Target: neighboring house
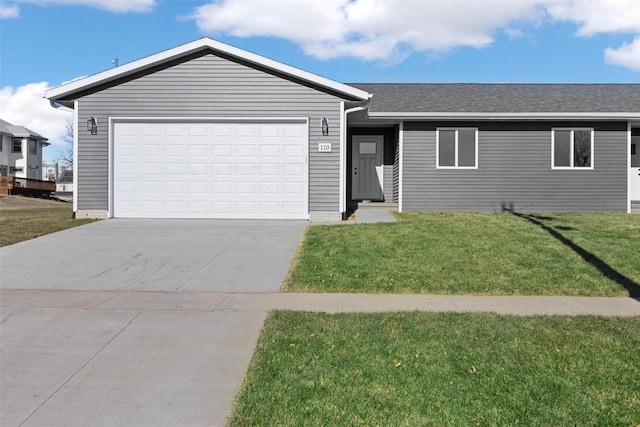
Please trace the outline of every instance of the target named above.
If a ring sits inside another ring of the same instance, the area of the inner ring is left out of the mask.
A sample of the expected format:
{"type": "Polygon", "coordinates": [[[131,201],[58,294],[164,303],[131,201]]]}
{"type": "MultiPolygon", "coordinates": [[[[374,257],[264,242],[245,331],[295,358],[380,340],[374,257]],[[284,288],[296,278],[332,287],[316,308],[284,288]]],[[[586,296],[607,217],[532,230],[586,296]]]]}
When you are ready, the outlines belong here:
{"type": "Polygon", "coordinates": [[[73,171],[70,169],[64,169],[60,174],[56,182],[56,192],[53,194],[56,198],[67,201],[72,200],[74,192],[73,171]]]}
{"type": "Polygon", "coordinates": [[[42,179],[44,180],[51,181],[55,182],[60,174],[60,165],[56,162],[46,162],[42,161],[42,179]]]}
{"type": "Polygon", "coordinates": [[[74,209],[77,217],[208,218],[292,218],[339,221],[359,201],[396,203],[400,211],[499,211],[505,209],[532,211],[592,211],[627,212],[640,206],[640,167],[637,148],[640,143],[640,84],[344,84],[205,38],[51,89],[45,94],[52,104],[74,108],[77,133],[74,150],[74,209]]]}
{"type": "Polygon", "coordinates": [[[5,176],[14,176],[19,178],[42,179],[42,152],[43,148],[49,145],[46,138],[41,135],[22,126],[17,126],[0,119],[0,175],[5,176]]]}

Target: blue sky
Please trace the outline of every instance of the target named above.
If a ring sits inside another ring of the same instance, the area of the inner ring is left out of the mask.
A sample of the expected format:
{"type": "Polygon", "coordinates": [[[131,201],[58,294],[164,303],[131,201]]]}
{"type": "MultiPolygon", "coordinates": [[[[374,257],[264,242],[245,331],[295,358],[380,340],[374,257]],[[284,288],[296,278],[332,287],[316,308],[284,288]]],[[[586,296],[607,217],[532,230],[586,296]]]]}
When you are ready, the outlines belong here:
{"type": "MultiPolygon", "coordinates": [[[[503,82],[640,83],[640,2],[633,0],[349,0],[137,0],[0,0],[0,117],[12,123],[24,125],[50,138],[56,148],[68,113],[54,110],[40,96],[41,92],[69,80],[99,72],[112,67],[111,60],[117,57],[121,64],[206,36],[341,82],[503,82]]],[[[50,149],[46,157],[55,157],[54,149],[50,149]]]]}

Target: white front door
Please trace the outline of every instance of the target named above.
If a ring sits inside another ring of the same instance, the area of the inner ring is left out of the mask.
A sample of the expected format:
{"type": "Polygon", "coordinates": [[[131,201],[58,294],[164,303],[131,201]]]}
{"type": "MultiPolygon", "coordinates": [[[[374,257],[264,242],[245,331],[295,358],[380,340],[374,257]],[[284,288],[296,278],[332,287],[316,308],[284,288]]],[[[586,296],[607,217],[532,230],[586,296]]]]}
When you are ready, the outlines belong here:
{"type": "Polygon", "coordinates": [[[629,198],[633,205],[640,203],[640,136],[633,136],[631,139],[631,143],[630,152],[631,150],[630,167],[628,173],[628,186],[629,198]]]}

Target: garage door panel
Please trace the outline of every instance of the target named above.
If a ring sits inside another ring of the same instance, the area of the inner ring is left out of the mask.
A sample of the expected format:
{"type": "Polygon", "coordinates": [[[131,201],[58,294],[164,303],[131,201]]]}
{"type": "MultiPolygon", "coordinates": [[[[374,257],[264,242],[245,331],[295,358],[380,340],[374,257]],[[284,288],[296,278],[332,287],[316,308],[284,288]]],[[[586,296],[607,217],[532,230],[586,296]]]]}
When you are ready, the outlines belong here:
{"type": "Polygon", "coordinates": [[[209,156],[209,144],[195,144],[190,138],[190,144],[187,148],[187,152],[188,156],[192,157],[196,157],[200,158],[209,156]]]}
{"type": "Polygon", "coordinates": [[[274,125],[262,124],[259,129],[259,133],[261,140],[264,138],[269,138],[280,137],[280,131],[281,127],[278,125],[274,125]]]}
{"type": "Polygon", "coordinates": [[[220,163],[211,163],[211,169],[212,175],[222,177],[228,177],[232,175],[232,164],[227,162],[222,162],[220,163]]]}
{"type": "Polygon", "coordinates": [[[259,146],[259,153],[260,159],[264,159],[271,158],[268,160],[278,160],[281,154],[280,151],[280,145],[273,143],[268,144],[263,144],[259,146]]]}
{"type": "MultiPolygon", "coordinates": [[[[187,133],[191,140],[197,140],[196,137],[207,137],[209,134],[210,125],[206,124],[189,124],[188,127],[187,133]]],[[[204,142],[208,138],[203,138],[204,142]]]]}
{"type": "Polygon", "coordinates": [[[305,171],[305,166],[300,164],[294,163],[286,163],[282,165],[283,175],[286,178],[292,177],[293,178],[301,177],[301,176],[305,171]]]}
{"type": "Polygon", "coordinates": [[[185,171],[184,164],[182,163],[169,163],[165,162],[163,166],[163,174],[166,175],[175,175],[184,176],[185,171]]]}
{"type": "Polygon", "coordinates": [[[187,213],[190,214],[207,214],[208,212],[208,206],[209,202],[205,200],[201,201],[191,201],[187,202],[187,213]]]}
{"type": "Polygon", "coordinates": [[[162,183],[159,181],[140,181],[139,187],[140,191],[144,193],[157,194],[161,192],[162,190],[162,183]]]}
{"type": "Polygon", "coordinates": [[[256,176],[257,174],[257,165],[252,163],[237,163],[234,168],[234,172],[236,176],[256,176]]]}
{"type": "Polygon", "coordinates": [[[181,216],[185,213],[185,203],[180,200],[164,200],[162,203],[162,209],[156,208],[151,213],[157,213],[163,217],[181,216]]]}
{"type": "Polygon", "coordinates": [[[239,196],[246,195],[254,196],[256,192],[256,182],[236,182],[235,185],[235,193],[239,195],[239,196]]]}
{"type": "Polygon", "coordinates": [[[185,146],[181,144],[174,144],[166,143],[164,144],[163,145],[163,154],[166,156],[177,156],[181,157],[184,156],[185,152],[185,146]]]}
{"type": "Polygon", "coordinates": [[[226,144],[219,143],[221,144],[212,144],[211,149],[211,156],[216,159],[219,158],[227,157],[231,158],[233,151],[233,145],[224,143],[226,144]]]}
{"type": "Polygon", "coordinates": [[[118,166],[118,169],[119,177],[126,176],[133,176],[137,175],[138,171],[137,164],[134,162],[120,162],[118,166]]]}
{"type": "Polygon", "coordinates": [[[304,136],[303,132],[307,129],[304,129],[298,125],[283,125],[283,132],[285,137],[302,137],[304,136]]]}
{"type": "Polygon", "coordinates": [[[156,144],[145,143],[138,146],[140,147],[139,154],[143,156],[158,156],[160,155],[161,147],[159,144],[155,143],[156,144]]]}
{"type": "Polygon", "coordinates": [[[257,133],[256,128],[258,127],[255,125],[248,125],[240,124],[235,126],[235,134],[236,138],[251,138],[256,137],[257,133]]]}
{"type": "Polygon", "coordinates": [[[256,157],[256,153],[257,149],[256,145],[252,145],[240,144],[235,146],[235,153],[236,157],[247,157],[253,159],[256,157]]]}
{"type": "Polygon", "coordinates": [[[201,163],[189,162],[186,169],[188,178],[194,176],[209,176],[209,167],[208,163],[201,163]]]}
{"type": "Polygon", "coordinates": [[[189,195],[206,195],[210,194],[209,182],[192,181],[187,183],[187,191],[189,195]]]}
{"type": "Polygon", "coordinates": [[[154,175],[159,176],[161,172],[162,168],[160,163],[156,162],[142,161],[138,166],[140,175],[154,175]]]}
{"type": "Polygon", "coordinates": [[[270,197],[277,196],[281,193],[281,187],[280,182],[259,182],[259,191],[260,195],[265,196],[272,196],[270,197]]]}
{"type": "Polygon", "coordinates": [[[161,210],[161,204],[159,201],[153,200],[142,200],[140,201],[139,202],[139,208],[142,213],[152,214],[161,210]]]}
{"type": "MultiPolygon", "coordinates": [[[[181,181],[164,181],[162,187],[162,193],[167,193],[182,194],[186,191],[185,182],[181,181]]],[[[157,195],[161,198],[162,194],[157,195]]]]}
{"type": "Polygon", "coordinates": [[[125,217],[175,218],[308,218],[307,124],[303,122],[286,124],[275,123],[115,123],[114,130],[113,215],[125,217]]]}
{"type": "Polygon", "coordinates": [[[260,177],[280,177],[280,163],[260,163],[258,168],[260,177]]]}

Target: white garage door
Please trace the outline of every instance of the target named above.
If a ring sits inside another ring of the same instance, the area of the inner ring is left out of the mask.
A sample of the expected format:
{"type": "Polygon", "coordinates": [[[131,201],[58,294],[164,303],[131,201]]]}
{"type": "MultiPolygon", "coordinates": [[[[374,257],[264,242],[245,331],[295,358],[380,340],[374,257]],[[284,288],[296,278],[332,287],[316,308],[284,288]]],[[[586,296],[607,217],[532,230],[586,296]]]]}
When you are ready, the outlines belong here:
{"type": "Polygon", "coordinates": [[[289,122],[181,123],[115,123],[113,128],[112,183],[112,216],[135,218],[280,218],[308,219],[308,173],[307,168],[308,134],[306,121],[289,122]]]}

